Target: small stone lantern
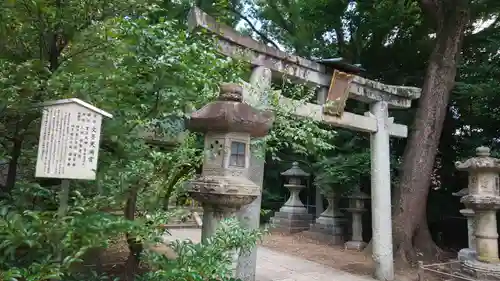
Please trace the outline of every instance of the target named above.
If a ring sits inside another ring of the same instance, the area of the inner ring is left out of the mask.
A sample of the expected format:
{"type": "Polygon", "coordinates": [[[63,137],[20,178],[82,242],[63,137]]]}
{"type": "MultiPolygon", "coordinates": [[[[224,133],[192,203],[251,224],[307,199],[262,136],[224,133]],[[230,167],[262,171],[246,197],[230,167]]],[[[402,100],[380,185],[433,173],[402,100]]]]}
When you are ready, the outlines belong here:
{"type": "Polygon", "coordinates": [[[250,160],[250,141],[252,137],[262,137],[267,134],[273,123],[273,115],[268,112],[262,112],[242,102],[242,87],[236,84],[222,84],[220,88],[220,94],[217,100],[206,105],[199,110],[192,113],[190,119],[186,121],[186,127],[192,131],[205,133],[204,148],[206,152],[201,175],[191,182],[189,193],[191,197],[201,203],[204,210],[202,230],[202,241],[214,234],[220,221],[233,216],[241,207],[250,203],[258,197],[261,193],[260,187],[248,179],[250,160]]]}
{"type": "Polygon", "coordinates": [[[309,174],[305,172],[299,167],[298,162],[293,162],[291,168],[280,174],[288,180],[288,183],[283,185],[290,191],[290,197],[271,220],[274,225],[275,230],[279,230],[283,232],[293,233],[307,230],[312,219],[312,215],[308,213],[307,209],[301,201],[299,195],[302,189],[303,189],[307,186],[302,183],[302,179],[309,177],[309,174]]]}
{"type": "Polygon", "coordinates": [[[469,191],[467,195],[461,198],[461,202],[474,211],[476,218],[476,227],[475,231],[476,241],[476,249],[477,259],[463,261],[464,269],[470,272],[482,272],[486,271],[491,272],[500,273],[498,250],[498,238],[496,217],[496,213],[500,206],[499,178],[500,166],[500,160],[495,158],[490,157],[490,149],[486,147],[480,147],[476,149],[476,156],[465,161],[456,163],[456,168],[461,171],[467,171],[469,174],[469,191]]]}
{"type": "Polygon", "coordinates": [[[346,249],[359,251],[365,248],[366,244],[363,240],[362,233],[362,214],[366,211],[365,204],[365,200],[370,199],[370,196],[362,192],[358,189],[346,197],[349,198],[349,207],[344,209],[352,214],[352,236],[351,240],[345,243],[346,249]]]}
{"type": "MultiPolygon", "coordinates": [[[[460,250],[458,254],[458,258],[461,262],[466,259],[472,259],[476,258],[476,253],[475,249],[476,245],[475,230],[475,215],[474,211],[470,208],[466,206],[466,208],[459,211],[463,216],[467,218],[468,240],[468,247],[460,250]]],[[[459,191],[451,194],[454,196],[461,197],[468,195],[469,191],[467,187],[459,191]]]]}

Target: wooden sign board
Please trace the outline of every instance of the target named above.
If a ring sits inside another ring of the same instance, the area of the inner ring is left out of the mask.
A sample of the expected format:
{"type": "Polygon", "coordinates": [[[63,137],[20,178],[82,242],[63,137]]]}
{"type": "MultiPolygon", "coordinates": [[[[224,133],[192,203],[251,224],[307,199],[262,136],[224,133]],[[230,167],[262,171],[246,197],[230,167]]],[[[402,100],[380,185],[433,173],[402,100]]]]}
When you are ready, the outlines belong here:
{"type": "Polygon", "coordinates": [[[335,70],[333,75],[325,104],[323,110],[325,114],[341,117],[344,111],[349,94],[349,90],[350,84],[354,76],[350,74],[335,70]]]}
{"type": "Polygon", "coordinates": [[[102,118],[104,116],[111,118],[112,115],[78,99],[67,99],[63,100],[54,101],[43,104],[44,108],[42,117],[35,176],[43,178],[77,179],[90,180],[95,180],[96,174],[102,118]]]}

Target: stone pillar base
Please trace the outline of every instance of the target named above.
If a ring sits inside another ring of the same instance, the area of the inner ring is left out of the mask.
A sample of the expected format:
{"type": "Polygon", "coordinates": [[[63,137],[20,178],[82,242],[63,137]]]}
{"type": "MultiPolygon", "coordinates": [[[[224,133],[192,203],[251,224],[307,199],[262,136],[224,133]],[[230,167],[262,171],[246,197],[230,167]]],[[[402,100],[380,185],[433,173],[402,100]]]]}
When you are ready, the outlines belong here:
{"type": "Polygon", "coordinates": [[[481,262],[475,259],[464,260],[461,264],[463,272],[470,276],[479,280],[500,280],[500,264],[494,264],[481,262]]]}
{"type": "Polygon", "coordinates": [[[366,247],[367,243],[366,243],[362,241],[349,241],[345,243],[345,248],[349,250],[361,251],[362,250],[366,247]]]}
{"type": "Polygon", "coordinates": [[[342,245],[344,242],[344,230],[342,225],[338,223],[336,224],[325,224],[315,223],[310,225],[309,231],[305,232],[305,235],[310,238],[316,240],[329,244],[334,245],[342,245]]]}
{"type": "Polygon", "coordinates": [[[467,260],[476,260],[477,258],[476,250],[468,248],[463,248],[465,249],[461,249],[458,253],[458,259],[460,262],[464,262],[467,260]]]}
{"type": "Polygon", "coordinates": [[[271,219],[271,232],[294,233],[301,232],[309,229],[309,225],[313,219],[313,215],[306,213],[295,213],[281,212],[282,211],[274,213],[276,214],[271,219]]]}

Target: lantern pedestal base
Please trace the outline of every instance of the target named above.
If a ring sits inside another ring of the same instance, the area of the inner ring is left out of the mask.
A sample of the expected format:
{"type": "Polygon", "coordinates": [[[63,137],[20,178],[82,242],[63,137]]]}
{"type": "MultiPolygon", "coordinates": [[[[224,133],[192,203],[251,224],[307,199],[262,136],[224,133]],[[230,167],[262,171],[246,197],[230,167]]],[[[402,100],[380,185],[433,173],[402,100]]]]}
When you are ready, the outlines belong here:
{"type": "Polygon", "coordinates": [[[271,218],[271,225],[272,223],[271,232],[294,233],[301,232],[309,229],[309,225],[313,219],[313,215],[306,213],[284,212],[280,211],[275,213],[274,217],[271,218]]]}
{"type": "Polygon", "coordinates": [[[359,208],[346,208],[345,210],[351,213],[352,213],[352,227],[351,240],[345,243],[345,249],[361,251],[366,246],[366,244],[363,240],[362,233],[362,213],[366,210],[362,208],[357,207],[359,208]]]}
{"type": "Polygon", "coordinates": [[[360,251],[364,249],[366,246],[368,244],[362,241],[349,241],[345,243],[345,248],[348,250],[353,250],[360,251]]]}
{"type": "Polygon", "coordinates": [[[316,219],[315,223],[311,224],[310,230],[305,234],[312,239],[317,240],[333,245],[341,245],[344,243],[345,225],[347,221],[342,212],[337,209],[335,203],[335,197],[334,193],[329,193],[325,195],[328,201],[328,208],[316,219]]]}
{"type": "Polygon", "coordinates": [[[486,263],[479,261],[475,259],[468,259],[461,262],[462,267],[462,271],[468,275],[479,280],[500,280],[500,268],[500,264],[496,263],[486,263]]]}
{"type": "Polygon", "coordinates": [[[316,240],[332,245],[342,245],[344,242],[344,234],[343,223],[337,223],[336,225],[328,224],[328,225],[317,223],[315,223],[310,225],[310,230],[304,233],[304,235],[312,239],[316,240]]]}
{"type": "Polygon", "coordinates": [[[477,259],[477,255],[475,250],[470,248],[463,248],[465,249],[461,249],[458,253],[458,260],[462,262],[466,261],[467,260],[473,260],[477,259]]]}

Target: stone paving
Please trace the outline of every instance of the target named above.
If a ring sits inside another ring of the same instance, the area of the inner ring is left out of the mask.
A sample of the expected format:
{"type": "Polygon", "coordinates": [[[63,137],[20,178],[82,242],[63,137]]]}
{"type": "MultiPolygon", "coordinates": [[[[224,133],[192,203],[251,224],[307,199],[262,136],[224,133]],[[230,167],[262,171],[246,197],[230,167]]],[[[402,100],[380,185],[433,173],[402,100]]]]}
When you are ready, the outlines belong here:
{"type": "MultiPolygon", "coordinates": [[[[310,261],[297,257],[274,251],[259,245],[257,255],[257,264],[256,281],[375,281],[372,278],[354,275],[344,272],[310,261]]],[[[199,242],[201,237],[201,229],[173,229],[169,232],[173,235],[165,238],[166,240],[179,239],[190,239],[194,242],[199,242]]]]}

